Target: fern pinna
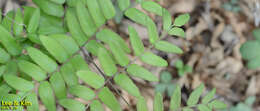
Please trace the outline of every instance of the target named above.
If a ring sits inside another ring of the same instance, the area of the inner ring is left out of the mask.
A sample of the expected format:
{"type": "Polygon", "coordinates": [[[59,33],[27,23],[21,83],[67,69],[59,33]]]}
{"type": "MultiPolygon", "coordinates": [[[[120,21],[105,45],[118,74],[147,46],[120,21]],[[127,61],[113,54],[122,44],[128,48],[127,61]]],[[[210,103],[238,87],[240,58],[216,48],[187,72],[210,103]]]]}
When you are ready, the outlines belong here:
{"type": "MultiPolygon", "coordinates": [[[[172,22],[171,14],[165,9],[155,2],[151,1],[135,0],[146,11],[162,17],[163,23],[163,31],[160,37],[158,32],[157,27],[153,20],[141,10],[130,7],[131,3],[130,0],[118,0],[114,3],[108,0],[32,0],[38,8],[34,7],[25,6],[20,9],[8,12],[3,18],[1,16],[0,35],[0,93],[1,101],[19,101],[17,102],[27,101],[33,103],[29,105],[6,106],[1,103],[1,110],[17,110],[38,111],[40,100],[48,111],[57,111],[56,103],[69,110],[74,111],[83,111],[87,110],[94,111],[103,111],[103,104],[113,111],[122,111],[121,107],[115,95],[116,94],[121,95],[114,86],[114,83],[136,98],[137,102],[136,109],[131,108],[129,109],[140,111],[147,111],[146,101],[133,81],[130,77],[136,77],[144,80],[157,82],[158,78],[146,69],[135,63],[136,59],[153,66],[164,67],[168,65],[167,61],[151,52],[150,49],[157,49],[169,53],[183,54],[182,49],[168,42],[163,40],[168,34],[174,36],[185,37],[185,32],[181,27],[189,21],[190,16],[186,13],[179,16],[172,22]],[[133,26],[128,26],[128,30],[131,48],[127,44],[123,38],[115,32],[105,26],[108,20],[113,19],[117,13],[122,13],[134,22],[146,27],[149,37],[150,46],[146,49],[136,30],[133,26]],[[128,57],[132,52],[136,56],[131,61],[128,57]],[[74,98],[80,98],[89,104],[84,104],[74,98]],[[99,63],[98,65],[93,58],[97,58],[99,63]],[[121,11],[116,11],[116,6],[121,11]],[[115,93],[110,90],[112,87],[115,93]],[[93,72],[94,68],[98,72],[93,72]]],[[[181,88],[177,87],[172,95],[170,107],[171,111],[191,111],[196,108],[202,111],[210,111],[214,109],[221,109],[227,107],[223,102],[213,99],[216,90],[214,89],[203,98],[201,104],[197,104],[204,88],[203,84],[192,92],[187,102],[187,106],[181,106],[181,88]]],[[[154,111],[164,111],[163,99],[162,95],[158,93],[154,99],[154,111]]]]}

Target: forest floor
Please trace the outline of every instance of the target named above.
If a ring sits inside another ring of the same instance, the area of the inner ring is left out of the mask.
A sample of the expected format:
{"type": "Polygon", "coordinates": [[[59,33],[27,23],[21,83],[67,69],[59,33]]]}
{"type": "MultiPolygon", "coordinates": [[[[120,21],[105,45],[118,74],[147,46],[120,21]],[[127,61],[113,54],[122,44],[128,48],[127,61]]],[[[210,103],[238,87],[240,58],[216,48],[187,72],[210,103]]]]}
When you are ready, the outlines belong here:
{"type": "MultiPolygon", "coordinates": [[[[249,70],[246,66],[247,62],[242,59],[240,52],[241,45],[248,40],[253,40],[252,31],[260,26],[257,22],[260,21],[260,0],[240,0],[236,5],[241,9],[236,11],[235,10],[231,11],[227,9],[223,8],[225,2],[226,4],[230,0],[213,0],[209,1],[205,0],[157,0],[162,6],[170,11],[174,18],[180,14],[185,13],[189,13],[191,17],[189,23],[184,26],[186,33],[186,39],[167,36],[166,40],[181,47],[184,51],[184,54],[180,55],[163,53],[164,52],[154,51],[154,52],[166,59],[170,65],[166,68],[157,68],[149,66],[145,66],[151,71],[159,77],[162,71],[169,71],[173,78],[172,84],[178,84],[182,86],[183,100],[187,100],[187,98],[193,89],[202,83],[204,83],[206,87],[206,92],[214,88],[217,88],[217,97],[224,101],[230,106],[234,106],[240,102],[244,101],[250,96],[256,96],[256,101],[252,107],[253,111],[260,111],[260,69],[256,70],[249,70]],[[177,60],[181,60],[193,68],[193,72],[185,75],[181,77],[177,75],[177,70],[174,65],[177,60]],[[257,10],[257,4],[259,5],[257,10]]],[[[107,24],[127,39],[126,30],[127,32],[127,25],[131,24],[135,27],[144,41],[148,41],[147,36],[146,29],[139,25],[133,24],[129,19],[123,18],[121,22],[118,25],[111,21],[107,24]]],[[[136,79],[135,81],[147,101],[149,108],[152,108],[155,89],[154,86],[158,83],[152,83],[136,79]]],[[[21,6],[22,5],[28,5],[32,4],[30,0],[21,0],[18,2],[14,0],[0,0],[0,7],[5,11],[11,10],[21,6]]],[[[135,103],[134,98],[123,91],[121,91],[122,96],[134,107],[135,103]]],[[[154,15],[150,15],[156,23],[158,27],[162,27],[161,18],[154,15]]],[[[169,106],[169,97],[166,96],[165,106],[169,106]]],[[[129,107],[119,98],[121,100],[125,110],[129,107]]]]}

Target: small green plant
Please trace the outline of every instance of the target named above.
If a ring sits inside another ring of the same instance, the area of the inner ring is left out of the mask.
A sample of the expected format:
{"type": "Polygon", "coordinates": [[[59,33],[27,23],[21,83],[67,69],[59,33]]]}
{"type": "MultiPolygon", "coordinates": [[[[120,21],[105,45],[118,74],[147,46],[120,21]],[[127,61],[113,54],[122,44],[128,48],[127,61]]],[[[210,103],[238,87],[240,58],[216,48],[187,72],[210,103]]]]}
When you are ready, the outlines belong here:
{"type": "MultiPolygon", "coordinates": [[[[18,111],[23,111],[25,107],[27,111],[38,111],[40,102],[45,106],[48,111],[57,111],[57,103],[66,110],[77,111],[83,111],[87,110],[94,111],[104,111],[103,105],[114,111],[122,111],[121,105],[115,95],[125,100],[121,95],[119,90],[124,90],[137,99],[137,111],[148,111],[145,100],[138,88],[131,77],[136,77],[145,80],[155,82],[159,81],[157,77],[142,66],[135,63],[137,59],[148,65],[160,67],[168,67],[168,62],[161,57],[151,52],[151,48],[170,53],[174,53],[179,54],[183,53],[182,49],[167,41],[163,40],[168,35],[185,38],[185,32],[181,27],[187,23],[190,18],[189,14],[183,14],[179,16],[173,21],[170,12],[155,2],[151,1],[135,0],[144,10],[130,7],[131,0],[116,0],[122,13],[133,22],[141,25],[147,29],[149,43],[149,47],[145,48],[143,43],[136,30],[133,26],[128,26],[128,32],[131,48],[127,45],[126,40],[107,26],[106,25],[107,21],[114,19],[116,13],[114,5],[111,0],[31,0],[35,3],[36,7],[25,6],[21,9],[8,12],[0,21],[0,101],[4,101],[8,102],[13,101],[27,101],[33,104],[26,107],[20,105],[16,107],[18,111]],[[156,25],[151,17],[144,13],[143,10],[152,13],[162,18],[163,28],[163,32],[158,32],[156,25]],[[80,98],[89,104],[84,104],[74,98],[80,98]],[[132,54],[136,59],[130,60],[128,55],[132,54]],[[98,73],[92,71],[93,67],[98,73]],[[120,89],[113,86],[118,85],[120,89]],[[96,64],[97,59],[100,65],[96,64]],[[114,92],[109,88],[113,88],[114,92]]],[[[176,111],[181,107],[181,91],[179,87],[176,87],[172,97],[171,110],[176,111]]],[[[192,107],[197,103],[204,86],[202,86],[192,93],[188,102],[188,108],[192,107]]],[[[217,109],[221,106],[223,109],[224,103],[215,100],[209,103],[213,96],[205,96],[209,99],[204,100],[204,103],[208,103],[212,106],[198,105],[199,109],[207,107],[217,109]]],[[[163,111],[161,94],[155,97],[154,107],[155,111],[163,111]]],[[[125,101],[131,110],[133,108],[125,101]]]]}
{"type": "Polygon", "coordinates": [[[185,66],[182,60],[177,60],[175,63],[175,67],[176,67],[178,71],[178,75],[181,76],[182,76],[188,73],[192,73],[192,69],[193,70],[191,66],[190,66],[186,64],[185,66]]]}
{"type": "Polygon", "coordinates": [[[171,96],[173,92],[176,87],[176,85],[172,83],[172,77],[170,73],[171,72],[165,71],[164,71],[160,74],[160,78],[159,85],[158,83],[155,87],[155,92],[158,93],[158,92],[162,94],[167,93],[167,96],[170,97],[171,97],[171,96]]]}
{"type": "Polygon", "coordinates": [[[253,32],[253,37],[254,35],[255,40],[251,40],[246,42],[241,46],[240,51],[243,58],[244,59],[248,61],[247,66],[250,69],[255,69],[260,67],[260,54],[259,49],[260,51],[260,29],[255,29],[253,32]]]}
{"type": "Polygon", "coordinates": [[[230,0],[230,1],[223,4],[222,7],[226,10],[234,12],[239,12],[241,9],[238,3],[240,1],[238,0],[230,0]]]}
{"type": "Polygon", "coordinates": [[[236,105],[225,110],[221,110],[224,111],[253,111],[252,106],[254,103],[256,99],[256,97],[254,96],[250,96],[244,101],[246,102],[240,102],[236,105]]]}

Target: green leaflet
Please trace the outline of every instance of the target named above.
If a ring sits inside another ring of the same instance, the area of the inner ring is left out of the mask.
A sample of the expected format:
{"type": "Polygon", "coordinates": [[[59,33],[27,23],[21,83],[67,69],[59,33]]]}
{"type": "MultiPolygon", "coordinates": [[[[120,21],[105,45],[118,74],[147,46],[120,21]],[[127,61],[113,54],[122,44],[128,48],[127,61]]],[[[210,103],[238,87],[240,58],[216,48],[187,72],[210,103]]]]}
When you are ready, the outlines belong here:
{"type": "Polygon", "coordinates": [[[10,60],[10,56],[5,50],[0,47],[0,63],[5,63],[10,60]]]}
{"type": "Polygon", "coordinates": [[[260,57],[260,52],[255,50],[260,50],[260,42],[256,41],[248,41],[246,42],[240,47],[240,51],[243,58],[247,60],[249,60],[253,59],[257,57],[260,57]],[[252,50],[249,50],[250,49],[252,50]]]}
{"type": "Polygon", "coordinates": [[[209,108],[207,108],[209,107],[203,104],[202,104],[198,105],[198,107],[199,111],[213,111],[209,108]]]}
{"type": "Polygon", "coordinates": [[[75,73],[75,69],[73,67],[70,63],[67,63],[63,65],[60,70],[62,75],[65,82],[69,87],[75,85],[79,84],[78,83],[78,79],[75,73]]]}
{"type": "Polygon", "coordinates": [[[75,86],[71,86],[69,89],[69,93],[73,95],[83,99],[87,101],[92,99],[96,96],[94,92],[94,91],[87,87],[82,85],[73,85],[75,86]]]}
{"type": "Polygon", "coordinates": [[[145,26],[146,26],[146,22],[148,17],[150,20],[149,16],[148,16],[139,10],[135,8],[130,8],[126,10],[124,14],[129,18],[137,23],[141,24],[145,26]]]}
{"type": "Polygon", "coordinates": [[[16,75],[5,74],[4,76],[3,74],[3,77],[6,83],[17,90],[22,91],[29,91],[33,89],[34,88],[34,84],[33,83],[21,78],[16,76],[16,75]]]}
{"type": "Polygon", "coordinates": [[[56,105],[55,98],[53,92],[53,91],[50,84],[48,83],[50,82],[44,81],[40,83],[38,90],[39,96],[42,102],[47,109],[49,111],[56,111],[56,105]]]}
{"type": "Polygon", "coordinates": [[[138,34],[134,28],[135,27],[133,27],[129,25],[128,28],[129,35],[130,37],[130,41],[133,48],[134,52],[136,56],[140,56],[143,52],[144,54],[144,46],[141,39],[140,38],[138,34]]]}
{"type": "Polygon", "coordinates": [[[0,68],[0,78],[2,76],[6,69],[6,66],[5,65],[1,65],[0,68]]]}
{"type": "Polygon", "coordinates": [[[163,30],[168,32],[170,30],[172,23],[172,18],[170,12],[164,8],[163,9],[163,30]]]}
{"type": "Polygon", "coordinates": [[[68,58],[68,55],[65,50],[56,40],[51,37],[43,36],[44,35],[40,36],[40,39],[45,48],[47,49],[49,53],[55,57],[55,59],[57,59],[60,63],[64,63],[68,58]]]}
{"type": "Polygon", "coordinates": [[[85,105],[82,103],[78,101],[71,99],[66,99],[68,98],[60,100],[59,99],[59,104],[63,106],[65,108],[71,111],[85,111],[85,105]]]}
{"type": "Polygon", "coordinates": [[[97,39],[98,39],[108,44],[109,44],[109,41],[113,41],[118,43],[126,53],[130,53],[131,51],[128,47],[123,38],[116,33],[109,29],[104,29],[102,30],[96,34],[97,39]]]}
{"type": "Polygon", "coordinates": [[[98,59],[100,63],[102,68],[107,76],[111,76],[115,74],[117,71],[117,67],[116,67],[114,62],[113,61],[112,57],[109,55],[108,51],[104,48],[99,48],[98,51],[98,59]]]}
{"type": "Polygon", "coordinates": [[[121,88],[125,90],[130,94],[136,97],[139,97],[140,96],[140,92],[138,88],[129,77],[125,74],[118,74],[120,75],[116,75],[114,78],[115,83],[121,87],[121,88]]]}
{"type": "Polygon", "coordinates": [[[23,31],[23,24],[22,26],[23,22],[22,13],[20,8],[18,8],[16,12],[15,18],[14,19],[15,21],[13,25],[13,32],[15,36],[20,36],[23,31]]]}
{"type": "MultiPolygon", "coordinates": [[[[0,24],[1,24],[2,20],[2,13],[0,10],[0,24]]],[[[1,10],[3,9],[0,9],[1,10]]]]}
{"type": "Polygon", "coordinates": [[[146,63],[151,65],[160,67],[164,67],[168,65],[167,61],[160,57],[150,52],[146,52],[140,57],[141,61],[142,61],[146,63]]]}
{"type": "Polygon", "coordinates": [[[260,64],[260,57],[257,57],[255,58],[251,60],[249,60],[248,64],[247,62],[247,67],[250,69],[255,69],[259,68],[260,64]]]}
{"type": "Polygon", "coordinates": [[[183,15],[179,15],[174,21],[174,26],[180,27],[181,26],[182,26],[188,22],[190,18],[189,14],[181,14],[183,15]]]}
{"type": "Polygon", "coordinates": [[[52,75],[49,80],[52,87],[54,91],[55,95],[57,98],[57,99],[61,100],[59,99],[63,99],[67,97],[67,93],[66,89],[65,82],[63,79],[63,78],[59,72],[57,72],[53,74],[52,75]]]}
{"type": "Polygon", "coordinates": [[[175,111],[180,108],[181,104],[181,90],[180,86],[177,85],[175,90],[174,91],[172,97],[171,95],[170,105],[170,109],[173,111],[175,111]]]}
{"type": "Polygon", "coordinates": [[[121,45],[117,42],[113,41],[109,41],[109,44],[108,42],[111,51],[115,58],[118,63],[122,66],[127,66],[128,65],[130,61],[128,57],[124,51],[121,47],[121,45]]]}
{"type": "Polygon", "coordinates": [[[77,19],[75,13],[74,15],[74,11],[73,8],[68,8],[66,12],[66,21],[69,31],[73,38],[78,44],[78,45],[82,46],[88,39],[88,38],[81,29],[80,25],[77,19]]]}
{"type": "Polygon", "coordinates": [[[137,77],[141,78],[145,80],[152,81],[159,81],[157,77],[146,69],[136,64],[131,64],[127,69],[127,71],[129,74],[134,76],[137,77]]]}
{"type": "Polygon", "coordinates": [[[149,37],[149,40],[151,44],[154,44],[158,39],[159,38],[156,25],[153,21],[153,20],[149,18],[150,19],[145,19],[147,20],[146,23],[147,28],[149,37]]]}
{"type": "Polygon", "coordinates": [[[170,43],[166,41],[159,41],[155,43],[155,48],[162,51],[170,53],[174,53],[181,54],[183,53],[182,49],[178,47],[177,46],[170,43]]]}
{"type": "Polygon", "coordinates": [[[1,35],[0,36],[0,40],[3,46],[7,49],[8,53],[14,56],[16,56],[20,54],[22,49],[21,49],[20,45],[17,44],[15,40],[9,32],[1,25],[0,26],[0,31],[1,35]]]}
{"type": "Polygon", "coordinates": [[[137,111],[148,111],[147,104],[146,103],[146,99],[145,101],[144,97],[140,96],[138,99],[137,104],[137,111]]]}
{"type": "Polygon", "coordinates": [[[105,47],[100,43],[95,40],[90,40],[85,46],[86,50],[90,52],[92,54],[96,56],[98,55],[98,50],[96,49],[103,48],[105,47]]]}
{"type": "Polygon", "coordinates": [[[76,7],[78,0],[66,0],[66,4],[71,7],[76,7]]]}
{"type": "Polygon", "coordinates": [[[50,35],[51,38],[55,39],[58,43],[59,44],[63,47],[69,56],[69,57],[71,56],[79,50],[79,48],[76,42],[71,37],[64,34],[56,34],[54,35],[50,35]]]}
{"type": "Polygon", "coordinates": [[[96,89],[97,89],[101,88],[104,84],[105,83],[105,79],[101,76],[91,71],[86,70],[86,71],[81,70],[83,71],[78,71],[77,74],[78,77],[86,83],[92,87],[96,89]]]}
{"type": "Polygon", "coordinates": [[[21,59],[18,63],[19,68],[20,70],[28,75],[34,79],[38,81],[41,81],[47,78],[47,76],[46,72],[41,69],[41,68],[34,64],[28,61],[22,60],[21,59]]]}
{"type": "Polygon", "coordinates": [[[99,91],[98,96],[103,103],[113,111],[122,111],[120,105],[117,100],[116,98],[110,90],[106,87],[105,87],[103,88],[102,88],[100,92],[99,91]]]}
{"type": "Polygon", "coordinates": [[[161,94],[162,93],[156,93],[155,98],[154,96],[154,101],[153,106],[154,110],[152,111],[164,111],[163,98],[161,94]]]}
{"type": "Polygon", "coordinates": [[[26,95],[25,101],[28,101],[32,103],[32,105],[26,107],[27,109],[27,111],[39,111],[39,106],[38,99],[36,93],[33,92],[31,93],[27,96],[26,95]]]}
{"type": "Polygon", "coordinates": [[[72,59],[71,58],[69,62],[73,67],[76,71],[83,70],[89,70],[89,69],[88,65],[80,54],[77,55],[75,55],[72,59]]]}
{"type": "Polygon", "coordinates": [[[36,8],[32,13],[32,14],[28,23],[27,31],[30,33],[35,33],[39,25],[40,21],[40,9],[36,8]]]}
{"type": "Polygon", "coordinates": [[[106,21],[104,16],[99,6],[98,1],[99,0],[87,0],[87,5],[91,15],[92,16],[95,23],[97,27],[99,27],[103,25],[104,23],[105,25],[105,21],[106,21]]]}
{"type": "Polygon", "coordinates": [[[224,109],[228,106],[226,104],[221,101],[217,100],[212,101],[210,104],[209,102],[209,107],[212,108],[220,110],[220,109],[224,109]]]}
{"type": "Polygon", "coordinates": [[[156,14],[160,16],[164,15],[162,13],[162,7],[158,4],[156,2],[150,1],[145,1],[141,3],[142,8],[148,11],[156,14]]]}
{"type": "Polygon", "coordinates": [[[42,44],[38,36],[38,34],[28,34],[27,36],[30,41],[37,44],[42,44]]]}
{"type": "Polygon", "coordinates": [[[76,9],[77,15],[81,28],[83,31],[87,36],[91,36],[96,32],[97,28],[92,18],[89,13],[88,9],[85,7],[85,3],[84,5],[80,0],[77,4],[76,9]]]}
{"type": "Polygon", "coordinates": [[[102,104],[97,100],[96,100],[92,101],[92,103],[90,105],[90,111],[104,111],[102,104]]]}
{"type": "Polygon", "coordinates": [[[58,4],[62,4],[65,3],[66,0],[49,0],[51,1],[58,4]]]}
{"type": "Polygon", "coordinates": [[[117,0],[120,10],[123,11],[129,7],[131,3],[130,4],[130,0],[117,0]]]}
{"type": "Polygon", "coordinates": [[[214,88],[214,89],[210,91],[207,95],[203,97],[202,102],[202,104],[206,104],[212,100],[216,92],[216,88],[214,88]]]}
{"type": "Polygon", "coordinates": [[[167,32],[169,33],[167,34],[177,36],[185,38],[186,36],[186,35],[183,29],[181,28],[175,27],[169,30],[171,31],[167,32]]]}
{"type": "Polygon", "coordinates": [[[11,60],[6,63],[6,68],[4,73],[6,74],[17,75],[18,74],[18,70],[17,61],[15,60],[11,60]]]}
{"type": "Polygon", "coordinates": [[[183,111],[193,111],[193,109],[187,108],[183,108],[183,111]]]}
{"type": "Polygon", "coordinates": [[[53,72],[54,71],[55,71],[58,66],[56,62],[52,59],[43,53],[39,50],[35,48],[31,47],[28,47],[27,50],[29,55],[35,63],[36,63],[42,68],[49,73],[53,72]]]}
{"type": "Polygon", "coordinates": [[[41,10],[46,13],[53,16],[62,17],[64,14],[64,9],[62,5],[61,4],[57,4],[53,2],[46,0],[31,0],[39,7],[40,7],[41,10]]]}
{"type": "Polygon", "coordinates": [[[13,22],[12,21],[14,17],[15,12],[13,11],[9,11],[5,16],[3,19],[1,25],[2,23],[2,25],[8,32],[12,32],[12,28],[13,22]]]}
{"type": "Polygon", "coordinates": [[[104,16],[105,16],[106,19],[110,19],[114,17],[116,14],[116,12],[112,2],[110,1],[112,0],[96,0],[98,1],[101,8],[104,16]]]}
{"type": "Polygon", "coordinates": [[[27,27],[28,25],[30,20],[32,16],[33,12],[35,12],[36,8],[28,6],[23,6],[24,12],[23,22],[27,27]]]}
{"type": "MultiPolygon", "coordinates": [[[[5,83],[0,86],[0,97],[4,96],[4,95],[7,95],[13,89],[10,86],[5,83]]],[[[1,99],[1,98],[0,99],[1,99]]]]}
{"type": "Polygon", "coordinates": [[[194,90],[190,95],[187,101],[187,105],[189,106],[196,105],[197,104],[202,93],[204,89],[204,84],[202,84],[194,90]]]}

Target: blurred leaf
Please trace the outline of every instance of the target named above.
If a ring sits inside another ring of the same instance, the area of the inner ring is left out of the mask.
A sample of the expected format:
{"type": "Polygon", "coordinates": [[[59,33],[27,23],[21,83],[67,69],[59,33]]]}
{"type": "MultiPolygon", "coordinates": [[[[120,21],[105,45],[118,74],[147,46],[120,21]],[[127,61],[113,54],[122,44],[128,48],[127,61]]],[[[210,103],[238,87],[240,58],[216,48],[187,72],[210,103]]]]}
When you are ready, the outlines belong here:
{"type": "Polygon", "coordinates": [[[175,63],[175,67],[178,69],[182,69],[184,66],[183,61],[179,60],[178,59],[175,63]]]}
{"type": "Polygon", "coordinates": [[[69,93],[73,95],[83,99],[87,101],[88,101],[92,99],[96,96],[94,91],[87,87],[82,85],[73,85],[75,86],[71,86],[69,89],[69,93]]]}
{"type": "Polygon", "coordinates": [[[189,108],[183,108],[183,111],[193,111],[193,109],[189,108]]]}
{"type": "Polygon", "coordinates": [[[162,83],[170,83],[172,79],[171,73],[170,73],[167,71],[163,71],[160,75],[160,79],[162,83]]]}
{"type": "Polygon", "coordinates": [[[48,51],[49,53],[55,57],[55,59],[56,59],[61,63],[63,63],[69,58],[68,55],[65,50],[56,40],[51,37],[49,37],[41,35],[40,38],[41,41],[44,46],[48,51]]]}
{"type": "Polygon", "coordinates": [[[204,88],[204,84],[202,84],[196,88],[190,95],[187,101],[187,105],[189,106],[196,105],[198,102],[200,97],[203,92],[204,88]]]}
{"type": "Polygon", "coordinates": [[[75,73],[75,70],[72,64],[68,63],[67,63],[63,65],[60,70],[61,71],[61,75],[62,75],[65,82],[69,87],[75,85],[79,84],[78,83],[78,78],[75,73]]]}
{"type": "Polygon", "coordinates": [[[172,18],[170,12],[164,8],[162,9],[163,11],[162,10],[163,14],[162,17],[163,15],[163,30],[168,31],[170,30],[172,23],[172,18]]]}
{"type": "Polygon", "coordinates": [[[6,74],[4,75],[3,76],[3,77],[6,83],[17,90],[24,91],[29,91],[33,89],[34,88],[34,84],[33,83],[21,78],[14,75],[6,74]]]}
{"type": "Polygon", "coordinates": [[[8,12],[7,13],[4,17],[1,24],[8,32],[12,32],[12,27],[13,23],[12,19],[13,21],[15,12],[13,10],[8,12]]]}
{"type": "Polygon", "coordinates": [[[104,84],[105,83],[105,79],[101,76],[93,72],[89,71],[85,70],[87,71],[85,71],[81,70],[83,71],[78,71],[77,74],[78,77],[86,83],[92,87],[96,89],[97,89],[101,88],[104,84]]]}
{"type": "Polygon", "coordinates": [[[254,41],[248,41],[246,42],[241,46],[240,50],[241,54],[244,59],[249,60],[253,59],[257,57],[260,57],[260,52],[255,50],[260,50],[260,42],[254,41]]]}
{"type": "Polygon", "coordinates": [[[206,104],[212,100],[213,98],[214,100],[214,96],[216,92],[216,88],[215,88],[209,92],[206,96],[204,96],[202,100],[202,104],[206,104]]]}
{"type": "Polygon", "coordinates": [[[199,111],[213,111],[205,105],[203,104],[199,104],[198,107],[199,111]]]}
{"type": "Polygon", "coordinates": [[[67,91],[66,87],[65,82],[63,79],[63,78],[59,72],[57,72],[53,74],[52,75],[49,80],[52,87],[54,91],[55,95],[57,98],[57,99],[61,100],[59,99],[63,99],[67,97],[67,93],[66,89],[67,91]]]}
{"type": "Polygon", "coordinates": [[[106,87],[102,88],[98,94],[98,96],[103,103],[113,111],[122,111],[120,105],[117,100],[116,98],[110,90],[106,87]]]}
{"type": "Polygon", "coordinates": [[[173,93],[176,88],[176,85],[171,83],[172,84],[167,84],[167,94],[170,98],[171,97],[173,93]]]}
{"type": "Polygon", "coordinates": [[[49,0],[51,1],[58,4],[62,4],[65,3],[66,0],[49,0]]]}
{"type": "Polygon", "coordinates": [[[149,18],[150,19],[146,19],[147,21],[146,20],[146,25],[148,29],[149,40],[151,44],[154,44],[159,38],[157,30],[157,27],[155,23],[149,18]]]}
{"type": "Polygon", "coordinates": [[[181,26],[182,26],[188,22],[190,18],[190,15],[188,14],[181,14],[183,15],[179,15],[174,21],[174,26],[180,27],[181,26]]]}
{"type": "Polygon", "coordinates": [[[39,111],[39,105],[38,98],[36,93],[33,92],[31,93],[27,96],[26,95],[25,101],[28,101],[32,103],[33,104],[26,107],[27,109],[27,111],[39,111]]]}
{"type": "Polygon", "coordinates": [[[129,7],[130,5],[130,0],[117,0],[120,10],[123,11],[129,7]]]}
{"type": "Polygon", "coordinates": [[[138,34],[134,28],[135,27],[133,27],[129,25],[128,28],[128,30],[130,38],[131,44],[133,48],[135,55],[137,56],[141,55],[144,51],[144,46],[141,39],[138,34]]]}
{"type": "Polygon", "coordinates": [[[76,71],[83,70],[89,70],[88,64],[86,63],[83,57],[79,54],[76,55],[70,59],[69,63],[71,64],[76,71]]]}
{"type": "Polygon", "coordinates": [[[104,48],[99,48],[98,51],[99,49],[98,54],[98,59],[100,63],[102,68],[107,76],[111,76],[115,74],[117,72],[117,68],[114,63],[113,60],[106,49],[104,48]]]}
{"type": "Polygon", "coordinates": [[[256,100],[256,97],[254,96],[250,96],[245,100],[245,104],[249,105],[247,106],[252,106],[256,100]]]}
{"type": "Polygon", "coordinates": [[[145,101],[144,97],[140,96],[139,98],[138,96],[137,107],[137,111],[148,111],[146,100],[145,101]]]}
{"type": "Polygon", "coordinates": [[[91,104],[90,105],[90,111],[104,111],[104,109],[101,103],[97,100],[93,100],[91,104]]]}
{"type": "Polygon", "coordinates": [[[121,47],[119,43],[118,42],[110,41],[109,40],[109,44],[108,42],[111,51],[117,62],[122,66],[127,66],[128,65],[130,61],[128,57],[124,51],[121,47]]]}
{"type": "Polygon", "coordinates": [[[32,0],[38,7],[46,13],[53,16],[62,17],[64,14],[64,9],[62,5],[61,4],[57,4],[53,2],[46,0],[32,0]]]}
{"type": "Polygon", "coordinates": [[[41,68],[34,64],[28,61],[22,60],[21,59],[18,63],[19,68],[20,70],[28,75],[38,81],[41,81],[47,78],[47,76],[46,72],[41,69],[41,68]]]}
{"type": "Polygon", "coordinates": [[[141,24],[145,26],[146,26],[146,22],[147,20],[146,19],[150,17],[148,16],[139,10],[135,8],[130,8],[126,10],[125,13],[126,16],[137,23],[141,24]]]}
{"type": "Polygon", "coordinates": [[[186,35],[183,29],[181,28],[175,27],[171,29],[168,33],[170,35],[178,36],[184,38],[185,38],[186,35]]]}
{"type": "Polygon", "coordinates": [[[110,1],[112,0],[98,0],[100,6],[102,10],[103,14],[104,15],[106,19],[112,19],[116,14],[116,12],[112,2],[110,1]]]}
{"type": "Polygon", "coordinates": [[[159,83],[161,84],[156,84],[155,87],[155,92],[157,93],[158,92],[162,94],[164,94],[164,93],[167,89],[167,84],[159,83]]]}
{"type": "Polygon", "coordinates": [[[63,100],[59,100],[59,104],[63,106],[65,108],[72,111],[85,111],[85,105],[82,103],[78,101],[71,99],[61,99],[63,100]]]}
{"type": "Polygon", "coordinates": [[[254,29],[252,33],[255,39],[260,42],[260,28],[256,28],[258,29],[254,29]]]}
{"type": "Polygon", "coordinates": [[[177,85],[176,89],[174,91],[172,97],[171,95],[170,105],[170,109],[174,111],[180,108],[181,104],[181,88],[177,85]]]}
{"type": "Polygon", "coordinates": [[[158,78],[153,74],[146,69],[136,64],[130,64],[132,65],[128,66],[127,71],[130,75],[134,75],[133,76],[141,78],[145,80],[152,81],[158,81],[158,78]]]}
{"type": "Polygon", "coordinates": [[[170,53],[174,53],[181,54],[183,53],[182,49],[177,46],[165,41],[159,41],[155,43],[155,48],[162,51],[170,53]]]}
{"type": "Polygon", "coordinates": [[[6,30],[1,24],[0,26],[0,31],[1,35],[0,36],[0,40],[3,46],[5,47],[9,54],[14,55],[12,56],[16,56],[20,54],[22,49],[18,43],[17,44],[13,36],[7,31],[9,30],[6,30]]]}
{"type": "Polygon", "coordinates": [[[213,108],[219,110],[219,109],[223,109],[227,108],[227,105],[221,101],[217,100],[215,100],[210,103],[209,104],[210,108],[213,108]]]}
{"type": "Polygon", "coordinates": [[[67,25],[70,33],[75,41],[79,44],[78,45],[82,46],[88,39],[88,38],[84,33],[81,28],[78,20],[77,19],[75,13],[74,15],[75,11],[74,12],[73,8],[70,8],[68,9],[67,9],[65,18],[66,20],[67,25]]]}
{"type": "Polygon", "coordinates": [[[15,21],[13,27],[13,31],[15,36],[20,36],[23,31],[23,20],[22,13],[20,8],[18,8],[15,15],[14,20],[15,21]]]}
{"type": "Polygon", "coordinates": [[[162,7],[158,4],[156,2],[150,1],[145,1],[141,3],[142,8],[148,11],[156,14],[160,16],[164,15],[162,13],[162,7]]]}
{"type": "Polygon", "coordinates": [[[100,43],[95,40],[90,40],[85,46],[86,50],[90,52],[92,54],[96,56],[98,55],[98,50],[96,49],[103,48],[105,47],[100,43]]]}
{"type": "Polygon", "coordinates": [[[118,74],[120,75],[116,75],[114,78],[115,83],[121,87],[121,88],[125,90],[130,94],[136,97],[139,97],[140,96],[140,92],[138,88],[132,80],[125,74],[118,74]]]}
{"type": "Polygon", "coordinates": [[[106,21],[104,16],[101,10],[102,10],[100,6],[99,8],[98,0],[87,0],[87,6],[91,15],[92,16],[95,23],[97,27],[99,27],[103,25],[103,23],[104,25],[106,21]]]}
{"type": "Polygon", "coordinates": [[[253,59],[248,61],[250,62],[247,63],[247,67],[250,69],[255,69],[259,68],[260,64],[260,56],[257,57],[253,59]]]}
{"type": "Polygon", "coordinates": [[[80,0],[77,4],[76,9],[77,15],[81,28],[86,35],[91,36],[96,32],[97,28],[95,24],[93,19],[91,17],[89,11],[81,1],[80,0]]]}
{"type": "Polygon", "coordinates": [[[39,96],[42,102],[47,109],[49,111],[56,111],[56,105],[55,98],[53,92],[53,91],[50,84],[48,83],[50,82],[44,81],[40,83],[38,90],[39,96]]]}
{"type": "Polygon", "coordinates": [[[164,111],[163,97],[161,94],[162,93],[156,93],[155,97],[154,98],[153,108],[154,110],[152,111],[164,111]]]}
{"type": "Polygon", "coordinates": [[[49,73],[53,72],[54,71],[55,71],[58,66],[56,62],[46,55],[39,50],[35,48],[31,47],[28,47],[27,50],[29,55],[32,59],[35,62],[42,68],[49,73]]]}
{"type": "Polygon", "coordinates": [[[168,65],[167,61],[160,57],[150,52],[146,52],[140,57],[141,61],[142,61],[146,63],[151,65],[160,67],[164,67],[168,65]]]}
{"type": "Polygon", "coordinates": [[[5,50],[0,47],[0,63],[5,63],[9,61],[11,57],[10,56],[5,50]]]}

